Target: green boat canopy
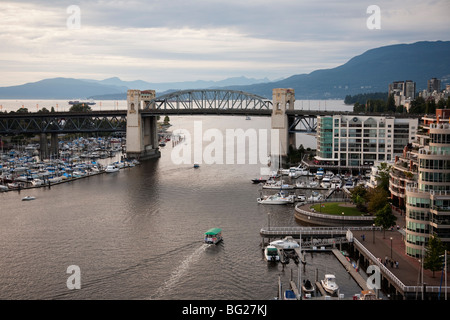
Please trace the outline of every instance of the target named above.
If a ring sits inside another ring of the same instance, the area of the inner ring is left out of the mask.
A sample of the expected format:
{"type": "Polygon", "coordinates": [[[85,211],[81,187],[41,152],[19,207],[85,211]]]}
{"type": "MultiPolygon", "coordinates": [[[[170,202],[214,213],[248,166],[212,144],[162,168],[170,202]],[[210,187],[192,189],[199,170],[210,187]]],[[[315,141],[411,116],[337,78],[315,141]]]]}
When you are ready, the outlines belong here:
{"type": "Polygon", "coordinates": [[[219,228],[213,228],[209,229],[206,233],[205,231],[205,235],[215,235],[221,232],[221,229],[219,228]]]}

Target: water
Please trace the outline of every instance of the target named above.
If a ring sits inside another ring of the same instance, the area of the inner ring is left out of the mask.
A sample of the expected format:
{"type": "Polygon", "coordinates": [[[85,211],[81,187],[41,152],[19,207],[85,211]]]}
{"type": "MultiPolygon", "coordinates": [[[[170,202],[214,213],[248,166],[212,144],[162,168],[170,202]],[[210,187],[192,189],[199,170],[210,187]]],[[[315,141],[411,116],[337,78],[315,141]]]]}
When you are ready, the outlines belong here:
{"type": "MultiPolygon", "coordinates": [[[[174,165],[171,159],[172,147],[169,143],[162,151],[162,157],[113,174],[105,174],[46,188],[0,194],[0,299],[147,299],[151,300],[170,299],[221,299],[225,300],[270,299],[276,296],[279,275],[286,289],[292,271],[296,282],[298,270],[293,261],[283,269],[281,264],[269,265],[264,259],[261,247],[260,228],[267,225],[270,211],[270,226],[297,226],[293,213],[293,206],[265,206],[257,204],[256,199],[260,193],[258,186],[251,183],[251,179],[259,176],[261,164],[202,165],[196,170],[189,164],[174,165]],[[217,245],[207,245],[202,242],[203,233],[211,227],[223,228],[224,241],[217,245]],[[66,283],[70,275],[66,271],[70,265],[79,265],[81,272],[81,290],[68,290],[66,283]],[[25,202],[20,199],[27,195],[35,196],[37,200],[25,202]]],[[[334,273],[346,298],[361,290],[332,254],[306,254],[307,265],[301,277],[313,280],[316,268],[320,279],[328,272],[334,273]]],[[[223,130],[227,128],[269,128],[270,118],[254,118],[247,122],[244,117],[186,117],[171,117],[172,129],[192,127],[193,121],[202,121],[203,129],[216,128],[223,130]]]]}

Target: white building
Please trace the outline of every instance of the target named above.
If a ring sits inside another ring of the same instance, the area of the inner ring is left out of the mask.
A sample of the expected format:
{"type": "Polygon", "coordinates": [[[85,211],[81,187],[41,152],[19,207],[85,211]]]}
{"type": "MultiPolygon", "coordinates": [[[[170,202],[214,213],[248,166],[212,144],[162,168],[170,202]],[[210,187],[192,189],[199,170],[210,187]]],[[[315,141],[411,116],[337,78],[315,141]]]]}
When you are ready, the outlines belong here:
{"type": "Polygon", "coordinates": [[[369,166],[373,165],[376,161],[387,162],[394,160],[396,155],[402,155],[404,146],[413,142],[415,138],[418,125],[418,118],[397,118],[389,116],[345,115],[335,115],[333,116],[319,116],[317,119],[317,156],[314,158],[321,164],[339,165],[343,167],[350,167],[369,166]]]}

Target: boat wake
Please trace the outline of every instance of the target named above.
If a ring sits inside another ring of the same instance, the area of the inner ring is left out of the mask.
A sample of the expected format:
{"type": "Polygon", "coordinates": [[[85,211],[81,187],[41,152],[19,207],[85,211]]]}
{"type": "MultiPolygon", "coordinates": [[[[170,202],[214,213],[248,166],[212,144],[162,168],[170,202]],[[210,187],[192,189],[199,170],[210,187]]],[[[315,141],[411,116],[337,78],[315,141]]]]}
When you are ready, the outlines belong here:
{"type": "Polygon", "coordinates": [[[175,286],[180,279],[188,270],[190,266],[200,259],[205,251],[211,244],[204,244],[198,248],[192,253],[184,259],[181,263],[172,273],[168,279],[164,283],[161,287],[157,289],[155,293],[149,298],[151,300],[160,298],[175,286]]]}

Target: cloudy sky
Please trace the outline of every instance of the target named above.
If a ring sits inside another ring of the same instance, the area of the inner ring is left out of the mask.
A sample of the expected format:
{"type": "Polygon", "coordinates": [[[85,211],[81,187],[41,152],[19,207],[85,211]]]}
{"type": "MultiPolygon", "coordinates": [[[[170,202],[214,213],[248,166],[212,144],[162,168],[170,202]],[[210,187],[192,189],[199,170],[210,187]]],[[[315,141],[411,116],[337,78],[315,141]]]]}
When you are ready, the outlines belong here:
{"type": "Polygon", "coordinates": [[[218,80],[238,76],[275,79],[337,66],[372,48],[393,44],[421,41],[450,40],[450,0],[391,0],[387,1],[285,0],[196,0],[144,0],[46,1],[0,1],[0,86],[16,85],[54,77],[86,78],[99,80],[115,76],[127,81],[142,80],[153,82],[170,82],[200,80],[218,80]],[[371,4],[380,7],[379,21],[374,11],[366,12],[371,4]],[[372,29],[379,22],[380,29],[372,29]]]}

